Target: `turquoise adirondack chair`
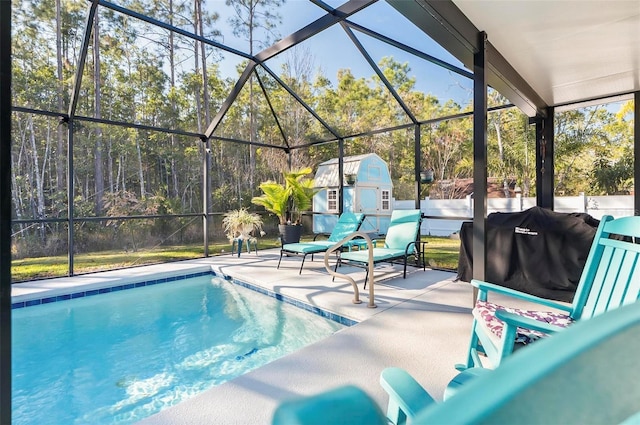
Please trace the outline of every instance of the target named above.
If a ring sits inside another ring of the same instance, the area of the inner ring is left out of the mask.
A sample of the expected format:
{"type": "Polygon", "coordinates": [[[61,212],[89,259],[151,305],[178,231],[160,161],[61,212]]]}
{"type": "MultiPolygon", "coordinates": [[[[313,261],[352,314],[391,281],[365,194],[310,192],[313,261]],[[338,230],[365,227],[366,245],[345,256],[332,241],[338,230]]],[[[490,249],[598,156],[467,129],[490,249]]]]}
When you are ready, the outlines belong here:
{"type": "Polygon", "coordinates": [[[404,424],[408,416],[412,424],[542,424],[640,424],[640,383],[635,372],[640,368],[640,303],[636,302],[579,323],[514,354],[495,370],[491,370],[464,386],[455,396],[438,403],[416,382],[400,369],[394,368],[384,369],[381,375],[381,383],[389,395],[389,407],[386,418],[372,399],[362,390],[351,386],[329,391],[323,394],[283,403],[275,410],[272,425],[348,424],[353,425],[384,424],[387,419],[397,425],[404,424]]]}
{"type": "Polygon", "coordinates": [[[327,240],[315,240],[319,235],[315,236],[313,241],[298,243],[291,243],[282,245],[280,252],[280,257],[277,268],[279,269],[282,258],[284,254],[291,255],[302,256],[302,262],[299,272],[300,275],[307,255],[311,255],[313,260],[313,254],[324,252],[348,235],[358,230],[364,220],[365,214],[359,213],[344,212],[340,216],[335,226],[327,240]]]}
{"type": "Polygon", "coordinates": [[[640,289],[640,243],[640,215],[615,219],[604,215],[597,230],[571,305],[562,304],[482,281],[474,280],[470,282],[479,289],[477,301],[473,311],[472,335],[465,364],[455,366],[459,371],[473,367],[483,367],[480,354],[485,354],[494,367],[497,367],[503,359],[512,353],[516,343],[528,344],[547,335],[563,329],[574,322],[591,318],[604,312],[637,301],[640,289]],[[557,309],[562,312],[524,310],[502,306],[487,300],[490,292],[499,293],[557,309]]]}
{"type": "MultiPolygon", "coordinates": [[[[419,242],[419,235],[422,215],[419,209],[414,210],[394,210],[391,215],[390,222],[385,238],[384,245],[380,247],[376,246],[373,248],[373,259],[374,265],[381,262],[390,262],[394,260],[402,259],[404,266],[403,277],[406,278],[407,258],[417,252],[419,242]]],[[[367,269],[367,276],[370,271],[368,267],[369,255],[366,249],[342,253],[339,258],[336,268],[343,264],[353,265],[367,269]]],[[[424,267],[424,257],[423,259],[423,269],[424,267]]],[[[365,286],[367,280],[365,276],[365,286]]]]}

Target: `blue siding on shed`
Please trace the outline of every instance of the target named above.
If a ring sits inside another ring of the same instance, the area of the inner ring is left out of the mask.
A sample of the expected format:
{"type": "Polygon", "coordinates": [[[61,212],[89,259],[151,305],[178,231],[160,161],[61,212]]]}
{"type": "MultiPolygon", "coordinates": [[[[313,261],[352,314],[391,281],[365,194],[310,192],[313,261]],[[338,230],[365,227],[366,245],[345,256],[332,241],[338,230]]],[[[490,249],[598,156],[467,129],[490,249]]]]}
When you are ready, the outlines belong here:
{"type": "Polygon", "coordinates": [[[352,187],[346,187],[343,191],[343,199],[344,211],[354,212],[358,212],[360,211],[355,211],[355,189],[352,187]]]}
{"type": "Polygon", "coordinates": [[[379,207],[378,188],[370,187],[362,187],[358,189],[358,197],[359,203],[358,207],[365,213],[376,214],[379,207]]]}
{"type": "Polygon", "coordinates": [[[328,211],[327,198],[327,190],[320,190],[315,196],[314,194],[313,203],[313,210],[316,211],[320,211],[324,212],[328,211]]]}
{"type": "Polygon", "coordinates": [[[314,215],[314,229],[313,229],[315,233],[323,233],[330,234],[334,228],[336,224],[338,219],[338,215],[328,215],[322,214],[324,215],[314,215]]]}

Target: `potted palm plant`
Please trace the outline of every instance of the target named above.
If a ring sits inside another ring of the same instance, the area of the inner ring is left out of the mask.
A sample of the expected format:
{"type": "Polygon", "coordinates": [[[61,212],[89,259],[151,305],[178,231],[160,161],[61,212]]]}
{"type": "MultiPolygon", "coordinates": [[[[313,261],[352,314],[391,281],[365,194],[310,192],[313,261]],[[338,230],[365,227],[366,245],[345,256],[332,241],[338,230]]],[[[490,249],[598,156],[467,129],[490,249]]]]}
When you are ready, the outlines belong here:
{"type": "Polygon", "coordinates": [[[268,181],[261,183],[259,187],[263,194],[252,199],[252,203],[262,206],[268,211],[274,213],[279,219],[279,230],[283,243],[295,243],[299,242],[302,231],[302,227],[300,223],[300,212],[311,209],[313,196],[318,191],[314,189],[314,180],[307,177],[312,171],[310,167],[305,168],[283,173],[284,180],[284,184],[273,181],[268,181]]]}
{"type": "Polygon", "coordinates": [[[256,236],[258,233],[262,234],[262,228],[263,222],[259,214],[251,213],[245,208],[241,208],[236,210],[232,210],[224,214],[222,224],[223,222],[224,229],[230,241],[237,241],[238,247],[238,256],[240,256],[243,241],[250,241],[252,231],[256,236]]]}

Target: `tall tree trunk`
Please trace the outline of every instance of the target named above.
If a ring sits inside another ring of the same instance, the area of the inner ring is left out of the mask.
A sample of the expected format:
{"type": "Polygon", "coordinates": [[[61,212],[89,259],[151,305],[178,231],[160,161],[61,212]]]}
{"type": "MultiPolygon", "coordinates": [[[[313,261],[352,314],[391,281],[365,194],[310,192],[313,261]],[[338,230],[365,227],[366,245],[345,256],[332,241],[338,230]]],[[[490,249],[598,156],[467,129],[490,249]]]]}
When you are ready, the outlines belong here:
{"type": "Polygon", "coordinates": [[[125,173],[124,169],[125,163],[125,158],[122,154],[121,156],[120,154],[118,162],[118,166],[117,177],[118,184],[119,186],[121,181],[121,189],[119,188],[122,192],[126,191],[125,173]]]}
{"type": "MultiPolygon", "coordinates": [[[[253,190],[255,177],[256,161],[255,154],[256,156],[256,149],[253,144],[257,139],[257,135],[255,111],[254,80],[252,75],[249,80],[250,117],[250,129],[249,162],[249,170],[248,187],[250,191],[250,197],[253,197],[253,190]]],[[[253,56],[254,46],[254,24],[255,8],[258,6],[253,2],[249,19],[249,47],[251,56],[253,56]]]]}
{"type": "MultiPolygon", "coordinates": [[[[205,43],[199,42],[200,48],[200,53],[202,64],[202,77],[203,97],[203,101],[205,125],[209,125],[210,121],[210,97],[208,87],[208,79],[206,57],[206,48],[205,43]]],[[[196,4],[197,10],[196,9],[199,31],[199,35],[204,37],[204,20],[202,10],[202,0],[196,0],[196,4]]]]}
{"type": "Polygon", "coordinates": [[[141,152],[140,144],[138,139],[136,136],[136,147],[138,162],[138,168],[140,188],[140,200],[146,197],[145,183],[144,176],[144,169],[141,152]]]}
{"type": "Polygon", "coordinates": [[[12,191],[11,191],[15,214],[17,220],[21,220],[23,217],[23,207],[21,193],[21,186],[17,183],[16,164],[15,160],[12,154],[11,160],[11,164],[12,168],[11,171],[12,191]]]}
{"type": "Polygon", "coordinates": [[[11,166],[12,188],[12,196],[16,217],[18,220],[24,217],[23,186],[24,185],[18,183],[17,177],[21,169],[22,158],[26,144],[24,131],[22,127],[23,121],[21,120],[15,120],[18,130],[18,134],[20,134],[20,151],[16,160],[12,154],[11,158],[12,161],[11,166]]]}
{"type": "Polygon", "coordinates": [[[500,163],[502,167],[503,181],[503,192],[506,198],[510,197],[509,187],[508,184],[506,172],[506,168],[504,162],[504,148],[501,135],[501,130],[500,126],[501,118],[500,112],[498,112],[496,118],[493,123],[496,131],[497,140],[499,153],[499,157],[500,163]]]}
{"type": "MultiPolygon", "coordinates": [[[[170,136],[171,154],[170,153],[169,171],[171,174],[171,179],[172,187],[167,185],[168,196],[176,198],[179,194],[178,179],[178,173],[176,167],[176,157],[175,153],[177,150],[176,135],[172,133],[170,136]]],[[[175,48],[174,35],[173,31],[169,31],[169,51],[170,73],[170,79],[171,89],[175,90],[175,48]]],[[[172,94],[171,99],[171,107],[172,111],[171,122],[171,127],[176,128],[177,109],[174,96],[172,94]]],[[[174,19],[173,0],[169,0],[169,21],[170,25],[174,26],[174,19]]]]}
{"type": "MultiPolygon", "coordinates": [[[[199,87],[198,87],[195,94],[196,112],[196,116],[198,133],[202,134],[203,130],[202,121],[202,115],[201,96],[199,87]]],[[[199,48],[198,41],[194,39],[194,72],[199,75],[200,67],[199,48]]],[[[197,35],[199,32],[199,6],[200,0],[195,0],[194,15],[194,31],[197,35]]]]}
{"type": "MultiPolygon", "coordinates": [[[[29,140],[31,144],[33,162],[32,163],[31,179],[35,182],[36,189],[35,194],[35,212],[34,216],[41,219],[44,218],[44,197],[43,184],[40,172],[40,168],[38,151],[36,141],[35,129],[33,123],[33,118],[29,117],[29,140]]],[[[40,237],[43,244],[45,241],[44,226],[40,226],[40,237]]]]}
{"type": "MultiPolygon", "coordinates": [[[[94,167],[95,189],[95,214],[98,216],[102,215],[103,209],[104,183],[102,149],[102,138],[103,138],[101,126],[97,124],[95,133],[96,137],[94,153],[94,167]]],[[[99,23],[98,14],[96,14],[94,19],[93,38],[94,70],[94,98],[95,102],[94,109],[94,117],[101,120],[101,85],[100,68],[99,23]]]]}
{"type": "MultiPolygon", "coordinates": [[[[210,99],[208,87],[208,79],[205,44],[201,42],[195,42],[200,44],[200,55],[202,63],[202,76],[203,98],[204,115],[205,125],[208,126],[211,120],[210,115],[210,99]]],[[[196,0],[196,6],[197,26],[199,29],[199,35],[204,37],[204,20],[202,10],[202,0],[196,0]]],[[[207,182],[206,186],[210,190],[203,196],[207,196],[209,200],[207,203],[210,211],[206,211],[211,213],[212,204],[211,199],[212,177],[212,172],[207,172],[207,182]]],[[[209,170],[211,165],[210,142],[207,142],[207,146],[203,146],[203,148],[207,148],[203,153],[208,159],[206,163],[209,170]]]]}
{"type": "MultiPolygon", "coordinates": [[[[51,128],[48,124],[46,128],[47,129],[46,133],[45,142],[45,151],[44,151],[42,167],[40,173],[40,180],[44,188],[45,179],[47,176],[52,174],[47,172],[50,162],[49,158],[51,153],[51,128]]],[[[52,183],[53,182],[49,181],[48,187],[53,187],[52,183]]],[[[42,195],[44,196],[44,190],[42,195]]],[[[44,197],[43,201],[44,204],[44,197]]]]}
{"type": "MultiPolygon", "coordinates": [[[[197,74],[202,66],[202,76],[200,83],[202,86],[202,100],[205,106],[201,105],[200,90],[196,93],[196,103],[199,133],[202,133],[204,127],[209,124],[208,97],[208,90],[206,86],[206,53],[203,45],[198,41],[194,40],[194,49],[195,69],[197,74]],[[201,126],[204,112],[204,121],[205,126],[201,126]]],[[[203,34],[202,0],[195,0],[194,5],[194,30],[197,35],[203,34]]],[[[203,184],[202,197],[210,196],[210,193],[207,194],[206,187],[211,188],[211,180],[210,173],[207,173],[208,177],[208,184],[203,184]]],[[[200,147],[199,151],[202,156],[207,155],[205,144],[200,143],[200,147]]],[[[211,205],[211,201],[206,204],[211,205]]],[[[207,213],[210,211],[204,211],[207,213]]]]}
{"type": "MultiPolygon", "coordinates": [[[[56,0],[55,4],[56,10],[56,46],[57,68],[57,77],[58,81],[57,92],[57,105],[60,112],[64,110],[64,88],[62,38],[62,23],[61,0],[56,0]]],[[[65,189],[65,160],[67,152],[65,148],[65,132],[63,126],[59,125],[57,129],[57,148],[55,156],[56,176],[56,192],[63,192],[65,189]]]]}
{"type": "Polygon", "coordinates": [[[117,184],[117,179],[114,183],[113,172],[113,143],[111,137],[108,139],[107,154],[107,164],[108,170],[107,168],[108,175],[109,185],[108,189],[109,193],[113,194],[115,189],[115,185],[117,184]]]}

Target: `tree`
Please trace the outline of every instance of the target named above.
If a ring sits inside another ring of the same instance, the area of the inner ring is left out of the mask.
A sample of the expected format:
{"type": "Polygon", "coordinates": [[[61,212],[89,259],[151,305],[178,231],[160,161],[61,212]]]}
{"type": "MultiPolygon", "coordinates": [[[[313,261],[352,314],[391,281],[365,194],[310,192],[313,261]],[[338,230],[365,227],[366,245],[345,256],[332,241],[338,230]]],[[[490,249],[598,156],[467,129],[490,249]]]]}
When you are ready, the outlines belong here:
{"type": "MultiPolygon", "coordinates": [[[[104,183],[103,158],[103,136],[101,126],[96,127],[94,166],[95,200],[95,212],[96,216],[100,216],[103,209],[104,183]]],[[[102,118],[101,109],[101,95],[102,91],[101,86],[100,57],[100,36],[99,13],[94,16],[93,35],[93,44],[94,66],[93,80],[94,82],[94,116],[97,120],[102,118]]]]}
{"type": "MultiPolygon", "coordinates": [[[[529,196],[534,172],[530,158],[535,151],[533,131],[534,127],[528,124],[528,118],[515,108],[506,108],[490,112],[488,116],[490,127],[488,133],[488,164],[489,176],[499,178],[502,184],[502,189],[505,197],[509,197],[511,187],[515,184],[522,186],[522,192],[523,196],[529,196]]],[[[507,99],[493,90],[490,97],[490,106],[500,106],[508,103],[507,99]]]]}
{"type": "Polygon", "coordinates": [[[622,194],[628,194],[634,186],[633,135],[633,121],[627,118],[632,117],[633,101],[627,101],[615,116],[608,116],[609,120],[603,125],[603,135],[597,139],[595,150],[596,159],[590,175],[595,182],[595,188],[601,194],[613,195],[622,194]]]}
{"type": "MultiPolygon", "coordinates": [[[[255,47],[267,47],[272,39],[277,37],[276,29],[277,25],[281,23],[281,16],[276,12],[272,12],[286,2],[283,0],[226,0],[226,4],[234,9],[235,15],[229,19],[234,35],[239,36],[244,36],[249,45],[249,54],[253,56],[255,47]],[[256,39],[256,34],[258,30],[263,30],[261,40],[256,39]]],[[[257,133],[255,112],[254,85],[252,76],[249,81],[249,126],[250,130],[249,139],[250,142],[255,142],[257,137],[257,133]]],[[[250,190],[252,190],[254,184],[256,164],[255,153],[255,146],[251,145],[249,151],[249,172],[248,181],[250,190]]]]}
{"type": "Polygon", "coordinates": [[[601,107],[589,107],[581,109],[568,111],[556,114],[555,121],[555,167],[556,177],[555,192],[559,195],[577,195],[581,192],[588,194],[592,193],[593,185],[590,179],[590,172],[594,164],[593,158],[595,147],[606,139],[603,125],[611,118],[605,109],[601,107]]]}

